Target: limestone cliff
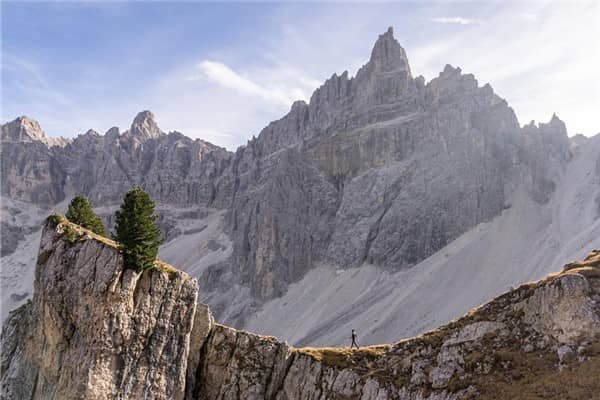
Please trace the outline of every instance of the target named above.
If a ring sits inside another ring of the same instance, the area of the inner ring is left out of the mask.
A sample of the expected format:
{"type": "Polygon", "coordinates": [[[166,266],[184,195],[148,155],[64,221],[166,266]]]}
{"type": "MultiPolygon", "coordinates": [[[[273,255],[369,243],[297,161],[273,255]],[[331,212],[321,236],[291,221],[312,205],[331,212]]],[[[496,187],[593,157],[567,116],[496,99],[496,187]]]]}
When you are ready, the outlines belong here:
{"type": "Polygon", "coordinates": [[[6,399],[236,399],[384,399],[423,400],[531,398],[566,399],[594,398],[600,388],[596,373],[600,365],[600,251],[593,253],[583,261],[567,265],[563,272],[534,283],[525,284],[472,311],[461,318],[427,334],[388,345],[370,346],[355,350],[344,348],[294,348],[271,337],[261,336],[215,324],[207,307],[195,304],[198,288],[194,279],[159,261],[152,270],[141,273],[123,267],[122,261],[113,243],[65,221],[54,219],[46,224],[40,247],[33,300],[11,314],[2,332],[2,356],[0,366],[1,398],[6,399]]]}
{"type": "Polygon", "coordinates": [[[2,381],[2,399],[64,399],[149,398],[182,399],[184,395],[185,376],[198,289],[196,281],[183,272],[164,267],[140,273],[130,269],[123,269],[121,257],[113,243],[67,222],[48,221],[42,236],[36,271],[33,299],[11,314],[3,329],[1,369],[2,381]]]}

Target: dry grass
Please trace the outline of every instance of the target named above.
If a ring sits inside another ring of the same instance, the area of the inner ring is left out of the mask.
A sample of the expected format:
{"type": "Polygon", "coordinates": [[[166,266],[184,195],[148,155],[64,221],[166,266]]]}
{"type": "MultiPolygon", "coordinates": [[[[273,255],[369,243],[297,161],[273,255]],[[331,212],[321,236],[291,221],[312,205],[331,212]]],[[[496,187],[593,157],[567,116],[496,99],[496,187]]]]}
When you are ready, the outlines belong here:
{"type": "Polygon", "coordinates": [[[215,322],[214,325],[217,328],[222,330],[229,331],[233,332],[237,334],[242,334],[255,337],[256,338],[258,338],[263,341],[268,341],[274,343],[279,343],[279,339],[274,336],[268,335],[263,335],[255,333],[237,329],[232,327],[215,322]]]}
{"type": "Polygon", "coordinates": [[[348,347],[314,347],[292,348],[296,353],[306,355],[317,361],[321,362],[326,365],[339,368],[350,368],[365,365],[375,360],[391,349],[391,345],[378,345],[362,347],[358,349],[351,349],[348,347]]]}
{"type": "Polygon", "coordinates": [[[161,260],[157,259],[156,259],[154,263],[154,268],[160,272],[164,272],[170,275],[177,274],[182,272],[171,265],[161,260]]]}
{"type": "Polygon", "coordinates": [[[569,269],[561,273],[560,275],[562,275],[577,274],[582,275],[588,279],[600,279],[600,268],[589,266],[584,266],[580,267],[569,269]]]}
{"type": "Polygon", "coordinates": [[[479,393],[475,398],[482,400],[502,400],[507,399],[536,400],[540,399],[577,400],[600,399],[600,381],[598,373],[600,369],[600,356],[596,356],[582,362],[574,362],[559,372],[556,366],[556,360],[555,356],[532,353],[509,352],[501,355],[516,366],[509,371],[496,371],[488,375],[479,376],[470,382],[478,388],[479,393]]]}
{"type": "Polygon", "coordinates": [[[83,240],[92,239],[100,242],[116,249],[118,248],[118,244],[114,241],[106,237],[97,234],[89,230],[69,221],[62,215],[59,214],[55,214],[48,217],[49,222],[50,222],[55,226],[61,225],[66,232],[74,232],[78,236],[77,240],[83,240]]]}

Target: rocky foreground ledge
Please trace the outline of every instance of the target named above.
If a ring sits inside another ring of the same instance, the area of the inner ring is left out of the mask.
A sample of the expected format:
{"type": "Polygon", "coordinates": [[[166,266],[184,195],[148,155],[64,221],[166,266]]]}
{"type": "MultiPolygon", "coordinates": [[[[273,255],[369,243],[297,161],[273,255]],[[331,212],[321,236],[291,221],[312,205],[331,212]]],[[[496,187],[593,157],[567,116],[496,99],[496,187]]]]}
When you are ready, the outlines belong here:
{"type": "Polygon", "coordinates": [[[113,242],[63,220],[49,220],[43,231],[36,270],[33,300],[11,313],[3,328],[0,373],[2,399],[371,399],[449,400],[454,399],[592,399],[600,390],[600,253],[595,251],[583,261],[567,265],[564,271],[541,281],[524,285],[499,297],[441,328],[391,345],[371,346],[352,351],[347,348],[294,348],[273,338],[251,334],[214,323],[208,307],[196,303],[198,289],[197,280],[159,261],[154,269],[142,272],[123,268],[122,260],[113,242]]]}

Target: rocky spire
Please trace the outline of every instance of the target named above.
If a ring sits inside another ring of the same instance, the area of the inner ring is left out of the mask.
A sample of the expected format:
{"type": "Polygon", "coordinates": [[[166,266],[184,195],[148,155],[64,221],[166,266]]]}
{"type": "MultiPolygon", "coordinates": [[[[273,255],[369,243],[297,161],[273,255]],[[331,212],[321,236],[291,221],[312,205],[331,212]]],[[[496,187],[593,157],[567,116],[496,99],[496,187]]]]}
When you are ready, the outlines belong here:
{"type": "Polygon", "coordinates": [[[401,72],[405,73],[407,77],[412,77],[408,60],[405,51],[394,37],[393,32],[393,28],[389,27],[385,33],[380,35],[373,48],[370,60],[374,72],[401,72]]]}
{"type": "Polygon", "coordinates": [[[119,128],[115,126],[116,127],[111,127],[105,134],[105,136],[106,140],[110,141],[114,141],[118,139],[120,135],[120,133],[119,128]]]}
{"type": "Polygon", "coordinates": [[[558,117],[556,113],[553,113],[553,114],[548,124],[549,125],[556,128],[558,130],[565,135],[567,135],[567,132],[565,123],[558,117]]]}
{"type": "Polygon", "coordinates": [[[129,134],[131,137],[136,138],[141,141],[157,138],[164,135],[164,132],[162,132],[156,123],[154,119],[154,114],[150,111],[146,110],[138,113],[133,122],[130,129],[129,134]]]}
{"type": "Polygon", "coordinates": [[[44,142],[45,136],[38,122],[38,121],[25,116],[21,116],[10,122],[2,125],[2,135],[1,137],[3,142],[29,142],[40,141],[44,142]]]}

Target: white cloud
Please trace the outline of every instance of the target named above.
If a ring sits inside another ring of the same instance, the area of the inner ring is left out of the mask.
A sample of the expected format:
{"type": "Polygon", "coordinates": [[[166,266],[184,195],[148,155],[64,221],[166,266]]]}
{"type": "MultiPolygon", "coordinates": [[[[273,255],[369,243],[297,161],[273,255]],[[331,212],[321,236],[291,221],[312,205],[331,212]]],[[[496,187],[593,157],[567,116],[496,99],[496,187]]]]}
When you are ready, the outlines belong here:
{"type": "Polygon", "coordinates": [[[481,21],[473,19],[466,18],[460,17],[435,17],[437,18],[432,18],[431,21],[444,24],[455,24],[464,25],[479,24],[482,22],[481,21]]]}
{"type": "Polygon", "coordinates": [[[244,69],[235,69],[223,62],[212,61],[217,57],[212,57],[199,62],[190,62],[167,72],[149,86],[145,104],[136,105],[138,109],[147,108],[153,111],[161,128],[166,131],[177,130],[189,136],[203,139],[232,150],[245,143],[254,135],[258,135],[260,131],[272,121],[283,117],[289,110],[293,102],[300,99],[306,100],[319,83],[303,71],[289,66],[281,62],[270,61],[253,64],[242,64],[244,69]]]}
{"type": "Polygon", "coordinates": [[[294,101],[299,99],[306,100],[307,96],[304,90],[298,87],[293,87],[277,86],[272,84],[267,86],[257,83],[237,73],[231,68],[223,63],[209,60],[204,60],[198,64],[198,67],[209,80],[222,86],[233,90],[245,95],[254,96],[268,102],[285,106],[289,106],[294,101]]]}

